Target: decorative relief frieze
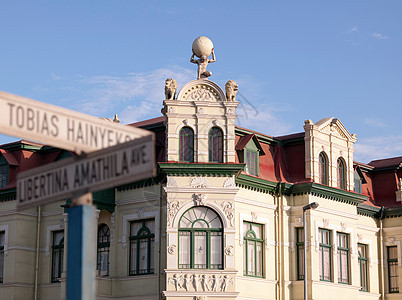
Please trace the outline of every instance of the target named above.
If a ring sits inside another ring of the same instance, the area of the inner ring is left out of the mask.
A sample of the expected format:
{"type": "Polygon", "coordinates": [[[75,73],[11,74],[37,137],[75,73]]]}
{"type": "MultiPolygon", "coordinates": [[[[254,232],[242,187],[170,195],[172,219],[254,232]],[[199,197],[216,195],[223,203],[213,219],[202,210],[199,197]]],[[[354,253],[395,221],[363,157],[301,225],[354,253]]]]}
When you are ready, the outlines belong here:
{"type": "Polygon", "coordinates": [[[208,292],[206,291],[217,292],[226,292],[229,285],[233,285],[234,279],[227,275],[210,275],[202,274],[203,275],[196,274],[185,274],[183,275],[173,274],[173,276],[168,278],[168,283],[174,286],[175,291],[180,291],[182,290],[187,291],[201,291],[208,292]]]}
{"type": "Polygon", "coordinates": [[[179,201],[169,201],[171,202],[167,202],[167,224],[168,226],[172,226],[174,218],[176,215],[179,209],[180,205],[179,201]]]}
{"type": "Polygon", "coordinates": [[[358,233],[357,236],[358,241],[360,244],[363,240],[363,238],[362,234],[358,233]]]}
{"type": "Polygon", "coordinates": [[[232,176],[231,178],[228,178],[224,183],[224,188],[234,188],[236,187],[235,180],[232,176]]]}
{"type": "Polygon", "coordinates": [[[211,186],[211,185],[208,180],[204,177],[197,177],[193,178],[190,184],[191,187],[194,188],[210,188],[211,186]]]}
{"type": "Polygon", "coordinates": [[[212,88],[208,86],[204,85],[197,85],[192,87],[184,93],[183,98],[183,100],[198,101],[220,101],[220,98],[218,93],[212,88]]]}
{"type": "Polygon", "coordinates": [[[225,201],[221,203],[221,205],[226,216],[229,221],[230,226],[233,227],[234,219],[234,204],[233,202],[225,201]]]}
{"type": "Polygon", "coordinates": [[[329,228],[329,220],[327,219],[323,219],[323,227],[325,228],[329,228]]]}

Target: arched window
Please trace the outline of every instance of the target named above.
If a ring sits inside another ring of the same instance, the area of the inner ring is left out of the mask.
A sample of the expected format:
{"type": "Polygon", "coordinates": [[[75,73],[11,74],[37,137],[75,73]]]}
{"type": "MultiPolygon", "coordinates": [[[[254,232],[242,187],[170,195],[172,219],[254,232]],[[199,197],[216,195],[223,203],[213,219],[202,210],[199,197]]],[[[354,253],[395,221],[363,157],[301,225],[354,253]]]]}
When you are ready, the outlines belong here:
{"type": "Polygon", "coordinates": [[[63,266],[64,244],[64,231],[62,230],[60,231],[54,231],[53,234],[52,255],[52,263],[51,282],[59,282],[59,278],[60,278],[63,270],[63,266]]]}
{"type": "Polygon", "coordinates": [[[105,224],[101,224],[98,228],[97,252],[97,266],[98,274],[102,276],[108,276],[109,274],[109,262],[110,240],[110,232],[109,227],[105,224]]]}
{"type": "Polygon", "coordinates": [[[146,220],[134,221],[130,223],[130,264],[129,275],[135,275],[154,274],[154,247],[155,233],[154,235],[155,219],[148,219],[146,220]]]}
{"type": "Polygon", "coordinates": [[[221,220],[217,213],[208,207],[198,206],[186,211],[181,217],[179,224],[179,268],[184,269],[223,269],[223,230],[221,220]]]}
{"type": "Polygon", "coordinates": [[[180,139],[180,153],[179,160],[185,162],[194,162],[194,134],[193,130],[189,127],[183,127],[180,131],[180,135],[179,133],[180,139]]]}
{"type": "Polygon", "coordinates": [[[263,225],[259,224],[247,222],[243,222],[243,228],[245,233],[244,238],[244,261],[244,275],[248,276],[259,277],[263,277],[263,237],[262,239],[263,231],[263,225]]]}
{"type": "Polygon", "coordinates": [[[322,184],[328,185],[328,160],[326,154],[323,152],[322,151],[319,155],[319,182],[322,184]]]}
{"type": "Polygon", "coordinates": [[[213,127],[209,132],[208,136],[209,144],[209,162],[212,162],[223,163],[223,133],[221,129],[217,127],[213,127]]]}
{"type": "Polygon", "coordinates": [[[344,161],[342,158],[338,158],[337,163],[337,187],[341,189],[346,189],[346,170],[344,161]]]}

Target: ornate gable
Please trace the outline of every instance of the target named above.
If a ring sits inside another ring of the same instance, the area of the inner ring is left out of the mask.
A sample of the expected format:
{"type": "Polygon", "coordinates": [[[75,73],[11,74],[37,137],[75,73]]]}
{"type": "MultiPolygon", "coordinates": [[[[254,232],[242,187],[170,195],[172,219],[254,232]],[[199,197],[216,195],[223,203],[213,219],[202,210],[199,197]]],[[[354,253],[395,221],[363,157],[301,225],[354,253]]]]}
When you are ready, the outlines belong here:
{"type": "Polygon", "coordinates": [[[227,100],[223,91],[218,85],[211,81],[204,79],[194,80],[190,82],[183,86],[178,95],[176,100],[200,101],[219,102],[227,100]]]}

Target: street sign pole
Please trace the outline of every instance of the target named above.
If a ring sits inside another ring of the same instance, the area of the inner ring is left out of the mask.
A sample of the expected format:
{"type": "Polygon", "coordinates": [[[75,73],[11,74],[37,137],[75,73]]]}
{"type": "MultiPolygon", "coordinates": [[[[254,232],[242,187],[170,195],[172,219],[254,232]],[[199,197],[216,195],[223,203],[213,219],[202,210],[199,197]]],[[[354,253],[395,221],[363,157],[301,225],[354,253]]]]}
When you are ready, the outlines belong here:
{"type": "Polygon", "coordinates": [[[92,194],[88,193],[74,199],[73,198],[72,205],[68,210],[68,240],[67,247],[68,251],[67,262],[67,300],[95,300],[95,285],[96,251],[96,237],[95,210],[92,204],[92,194]]]}

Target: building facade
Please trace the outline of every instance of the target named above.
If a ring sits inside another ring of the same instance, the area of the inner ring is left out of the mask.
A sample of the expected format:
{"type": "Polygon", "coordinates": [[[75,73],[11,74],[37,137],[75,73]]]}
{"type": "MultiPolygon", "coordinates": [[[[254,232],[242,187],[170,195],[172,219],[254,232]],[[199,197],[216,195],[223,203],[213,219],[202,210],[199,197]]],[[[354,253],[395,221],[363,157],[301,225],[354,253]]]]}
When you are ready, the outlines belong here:
{"type": "MultiPolygon", "coordinates": [[[[402,252],[402,157],[378,160],[365,164],[354,161],[353,157],[356,135],[351,134],[337,118],[328,118],[315,122],[306,120],[302,132],[286,136],[274,137],[235,125],[237,101],[215,83],[205,78],[189,82],[177,93],[170,91],[163,104],[161,117],[129,125],[153,131],[156,138],[155,148],[158,171],[156,177],[94,193],[98,227],[97,248],[97,299],[240,300],[281,299],[303,299],[304,246],[307,252],[308,299],[397,299],[401,298],[402,252]],[[303,207],[313,202],[320,204],[316,210],[307,210],[305,229],[302,218],[303,207]],[[303,229],[307,235],[307,244],[303,243],[303,229]]],[[[69,200],[23,211],[16,211],[16,177],[19,172],[68,157],[70,152],[26,141],[20,141],[0,147],[0,299],[66,299],[67,220],[69,200]]]]}

